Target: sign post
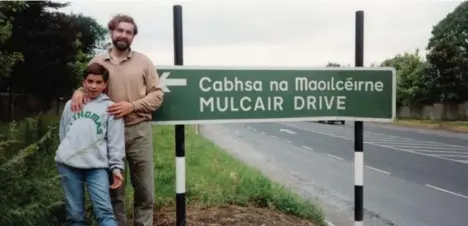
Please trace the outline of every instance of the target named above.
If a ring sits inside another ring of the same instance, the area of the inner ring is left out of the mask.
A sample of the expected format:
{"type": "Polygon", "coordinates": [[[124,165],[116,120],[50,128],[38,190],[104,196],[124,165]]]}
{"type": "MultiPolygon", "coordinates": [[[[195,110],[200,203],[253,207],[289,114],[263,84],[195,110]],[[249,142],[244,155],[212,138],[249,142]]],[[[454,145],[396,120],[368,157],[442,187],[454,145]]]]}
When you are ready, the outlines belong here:
{"type": "MultiPolygon", "coordinates": [[[[186,226],[186,208],[185,185],[186,187],[185,178],[185,127],[182,122],[175,125],[176,171],[176,226],[186,226]]],[[[182,6],[176,4],[173,8],[173,21],[174,43],[174,65],[183,65],[183,45],[182,12],[182,6]]],[[[161,73],[161,80],[165,81],[166,86],[170,86],[185,85],[179,81],[181,80],[169,80],[165,78],[170,75],[167,73],[161,73]]],[[[166,92],[169,90],[163,90],[166,92]]]]}
{"type": "MultiPolygon", "coordinates": [[[[364,164],[363,141],[363,121],[359,120],[360,121],[355,121],[354,130],[354,151],[355,155],[354,166],[355,186],[354,191],[355,201],[354,206],[355,204],[355,226],[363,226],[363,217],[364,213],[363,202],[363,192],[364,164]]],[[[364,36],[364,11],[356,11],[355,40],[355,67],[363,67],[364,36]]],[[[396,103],[393,103],[393,107],[395,108],[396,103]]],[[[377,106],[373,106],[372,108],[379,107],[377,106]]]]}

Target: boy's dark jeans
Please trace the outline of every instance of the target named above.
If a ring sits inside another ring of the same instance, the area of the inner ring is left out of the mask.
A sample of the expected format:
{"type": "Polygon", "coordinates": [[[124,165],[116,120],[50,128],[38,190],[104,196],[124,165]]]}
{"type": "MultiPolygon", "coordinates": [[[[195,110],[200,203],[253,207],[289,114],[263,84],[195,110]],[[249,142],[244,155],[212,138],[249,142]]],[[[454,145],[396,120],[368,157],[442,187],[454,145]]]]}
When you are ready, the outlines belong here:
{"type": "Polygon", "coordinates": [[[63,164],[57,163],[58,170],[61,180],[62,189],[64,193],[66,205],[67,213],[66,221],[69,226],[85,226],[85,189],[84,191],[85,185],[90,197],[95,214],[100,226],[118,226],[114,216],[109,191],[109,173],[107,168],[85,169],[78,169],[63,164]]]}

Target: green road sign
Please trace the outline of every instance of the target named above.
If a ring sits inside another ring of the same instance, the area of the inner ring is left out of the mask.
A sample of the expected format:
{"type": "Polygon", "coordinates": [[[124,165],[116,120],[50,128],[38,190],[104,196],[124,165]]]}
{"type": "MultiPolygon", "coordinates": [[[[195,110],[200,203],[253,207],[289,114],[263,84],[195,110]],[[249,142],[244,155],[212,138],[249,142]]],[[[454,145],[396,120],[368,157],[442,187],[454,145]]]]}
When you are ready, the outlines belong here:
{"type": "Polygon", "coordinates": [[[153,113],[153,124],[185,124],[269,122],[293,121],[343,120],[388,122],[394,120],[396,109],[396,76],[394,68],[343,68],[337,67],[315,68],[268,68],[244,67],[160,66],[156,66],[162,84],[165,92],[164,102],[160,109],[153,113]]]}

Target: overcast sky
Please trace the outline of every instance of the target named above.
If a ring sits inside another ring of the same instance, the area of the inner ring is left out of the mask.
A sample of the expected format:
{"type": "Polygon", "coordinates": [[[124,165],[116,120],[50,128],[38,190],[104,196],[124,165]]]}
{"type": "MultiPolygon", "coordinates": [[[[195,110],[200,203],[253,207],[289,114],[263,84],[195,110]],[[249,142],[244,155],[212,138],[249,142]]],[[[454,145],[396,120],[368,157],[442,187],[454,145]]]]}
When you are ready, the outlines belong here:
{"type": "Polygon", "coordinates": [[[86,1],[72,1],[71,6],[61,11],[80,13],[94,18],[104,26],[115,13],[127,13],[135,18],[140,31],[133,43],[133,48],[148,55],[155,65],[173,65],[172,5],[179,4],[183,5],[184,47],[184,65],[295,66],[323,66],[329,61],[354,65],[355,10],[364,10],[365,18],[365,33],[364,56],[365,66],[385,60],[405,51],[413,51],[418,48],[424,51],[431,34],[432,27],[463,1],[381,0],[355,1],[345,0],[288,0],[182,0],[132,1],[88,0],[86,1]]]}

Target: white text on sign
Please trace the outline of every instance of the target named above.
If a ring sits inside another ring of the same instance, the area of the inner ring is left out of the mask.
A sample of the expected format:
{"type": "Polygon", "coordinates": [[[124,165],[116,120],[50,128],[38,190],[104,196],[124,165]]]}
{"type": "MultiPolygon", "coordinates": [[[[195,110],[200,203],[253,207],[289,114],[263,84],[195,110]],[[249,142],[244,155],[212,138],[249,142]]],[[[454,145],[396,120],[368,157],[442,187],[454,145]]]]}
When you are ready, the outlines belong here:
{"type": "Polygon", "coordinates": [[[290,110],[291,108],[295,111],[312,110],[346,110],[346,106],[347,96],[342,93],[333,96],[333,92],[381,92],[385,89],[382,81],[368,81],[354,80],[350,76],[345,80],[341,80],[331,77],[326,80],[314,80],[303,77],[298,77],[294,78],[294,85],[292,90],[289,89],[289,82],[286,80],[275,80],[266,82],[261,80],[245,80],[235,77],[231,79],[224,77],[219,78],[203,77],[199,80],[199,88],[204,93],[213,93],[208,97],[200,97],[199,104],[200,112],[248,112],[253,111],[257,112],[290,110]],[[319,92],[332,92],[330,96],[319,92]],[[268,84],[265,91],[264,83],[268,84]],[[318,92],[316,96],[312,92],[318,92]],[[288,108],[284,106],[289,103],[288,108]],[[307,95],[300,95],[305,92],[307,95]]]}

